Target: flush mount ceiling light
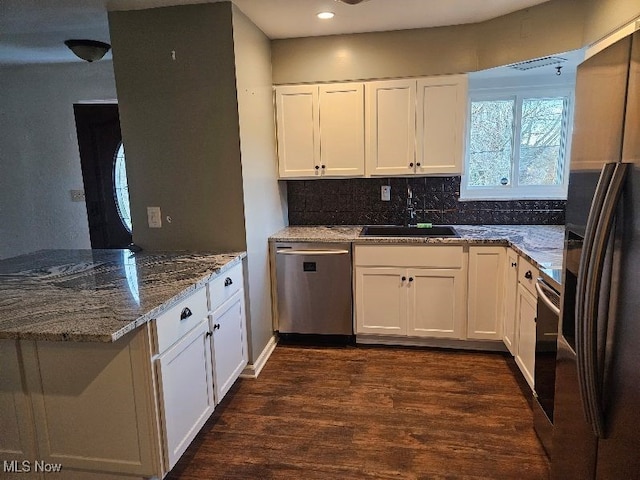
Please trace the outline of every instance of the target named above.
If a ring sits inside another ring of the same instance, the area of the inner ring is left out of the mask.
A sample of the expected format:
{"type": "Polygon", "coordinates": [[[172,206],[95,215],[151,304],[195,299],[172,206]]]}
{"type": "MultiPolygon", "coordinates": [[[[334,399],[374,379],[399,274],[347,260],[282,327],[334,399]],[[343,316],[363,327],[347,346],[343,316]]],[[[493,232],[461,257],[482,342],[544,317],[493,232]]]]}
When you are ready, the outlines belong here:
{"type": "Polygon", "coordinates": [[[329,19],[333,18],[335,14],[333,12],[325,11],[326,12],[321,12],[317,14],[317,17],[320,19],[329,19]]]}
{"type": "Polygon", "coordinates": [[[64,44],[79,58],[88,62],[99,60],[106,54],[111,47],[109,44],[99,41],[84,39],[72,39],[64,41],[64,44]]]}

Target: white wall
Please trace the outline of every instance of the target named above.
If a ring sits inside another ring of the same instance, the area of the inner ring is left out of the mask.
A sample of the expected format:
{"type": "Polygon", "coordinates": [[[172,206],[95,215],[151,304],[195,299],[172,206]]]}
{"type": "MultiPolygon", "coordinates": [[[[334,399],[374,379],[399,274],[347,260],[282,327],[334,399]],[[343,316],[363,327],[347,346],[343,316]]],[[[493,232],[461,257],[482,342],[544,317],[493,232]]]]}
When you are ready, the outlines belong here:
{"type": "Polygon", "coordinates": [[[253,364],[273,334],[270,289],[268,246],[268,237],[283,227],[287,222],[286,199],[283,191],[284,183],[277,182],[277,165],[275,139],[274,109],[272,97],[272,83],[270,45],[269,40],[244,14],[234,7],[233,12],[233,25],[237,94],[239,117],[246,239],[247,245],[247,263],[249,280],[248,325],[250,332],[250,360],[253,364]]]}
{"type": "Polygon", "coordinates": [[[71,202],[69,189],[83,189],[83,185],[72,104],[82,101],[116,99],[112,61],[102,61],[90,64],[77,62],[67,64],[3,67],[0,72],[0,259],[47,248],[90,248],[85,202],[71,202]]]}

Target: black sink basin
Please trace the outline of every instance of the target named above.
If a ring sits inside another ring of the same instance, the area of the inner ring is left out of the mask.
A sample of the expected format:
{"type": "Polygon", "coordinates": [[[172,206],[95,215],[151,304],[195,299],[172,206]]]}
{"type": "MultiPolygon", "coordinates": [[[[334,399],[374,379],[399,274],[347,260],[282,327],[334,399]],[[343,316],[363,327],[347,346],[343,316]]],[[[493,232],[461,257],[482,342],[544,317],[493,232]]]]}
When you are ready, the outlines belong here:
{"type": "Polygon", "coordinates": [[[422,237],[460,237],[452,226],[433,226],[429,228],[420,228],[413,226],[365,226],[359,236],[399,237],[411,237],[415,236],[422,237]]]}

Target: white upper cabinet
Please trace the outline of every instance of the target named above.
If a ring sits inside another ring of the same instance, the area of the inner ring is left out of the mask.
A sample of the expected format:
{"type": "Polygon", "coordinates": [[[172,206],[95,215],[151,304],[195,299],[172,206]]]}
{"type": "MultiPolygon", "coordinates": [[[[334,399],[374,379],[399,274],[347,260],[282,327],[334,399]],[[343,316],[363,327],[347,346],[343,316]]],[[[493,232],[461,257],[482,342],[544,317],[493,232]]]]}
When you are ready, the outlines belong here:
{"type": "Polygon", "coordinates": [[[362,83],[346,83],[342,84],[321,85],[319,89],[320,123],[320,169],[322,175],[331,176],[364,176],[364,89],[362,83]]]}
{"type": "Polygon", "coordinates": [[[417,81],[418,113],[416,120],[417,142],[416,173],[429,174],[458,174],[462,172],[467,95],[467,75],[450,75],[421,79],[417,81]]]}
{"type": "Polygon", "coordinates": [[[320,165],[320,158],[318,92],[317,86],[304,85],[280,87],[276,90],[277,126],[278,137],[277,141],[279,161],[279,171],[280,177],[305,177],[319,175],[320,165]]]}
{"type": "Polygon", "coordinates": [[[341,84],[289,86],[277,87],[276,92],[278,154],[279,158],[279,174],[281,178],[319,177],[326,176],[362,176],[364,172],[364,91],[362,83],[345,83],[341,84]]]}
{"type": "Polygon", "coordinates": [[[448,75],[427,78],[372,82],[366,84],[367,94],[367,137],[366,172],[368,176],[389,175],[443,175],[458,174],[462,172],[467,92],[467,75],[448,75]]]}
{"type": "Polygon", "coordinates": [[[415,117],[416,113],[416,80],[393,80],[372,82],[366,84],[367,105],[366,122],[367,141],[366,162],[366,175],[409,175],[415,172],[416,142],[415,117]]]}
{"type": "Polygon", "coordinates": [[[275,90],[277,117],[277,137],[280,178],[310,178],[375,176],[444,175],[458,174],[462,172],[467,93],[467,75],[447,75],[427,78],[294,86],[278,86],[275,90]]]}

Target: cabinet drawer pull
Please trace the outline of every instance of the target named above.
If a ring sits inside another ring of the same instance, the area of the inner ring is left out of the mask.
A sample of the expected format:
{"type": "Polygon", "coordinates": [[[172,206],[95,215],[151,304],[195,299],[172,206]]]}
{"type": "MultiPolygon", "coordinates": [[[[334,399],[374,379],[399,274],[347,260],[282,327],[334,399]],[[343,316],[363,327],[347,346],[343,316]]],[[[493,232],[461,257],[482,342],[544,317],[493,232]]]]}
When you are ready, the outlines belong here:
{"type": "Polygon", "coordinates": [[[187,307],[185,307],[182,311],[180,315],[180,320],[182,321],[192,316],[192,314],[191,310],[187,307]]]}
{"type": "Polygon", "coordinates": [[[221,325],[219,324],[215,324],[213,328],[214,331],[218,329],[220,329],[221,325]]]}
{"type": "Polygon", "coordinates": [[[226,277],[224,282],[224,286],[227,287],[233,284],[233,282],[231,278],[230,277],[226,277]]]}
{"type": "Polygon", "coordinates": [[[517,263],[513,262],[511,264],[512,267],[517,267],[517,263]]]}
{"type": "Polygon", "coordinates": [[[207,331],[205,335],[206,338],[211,337],[213,334],[213,332],[211,331],[207,331]]]}

